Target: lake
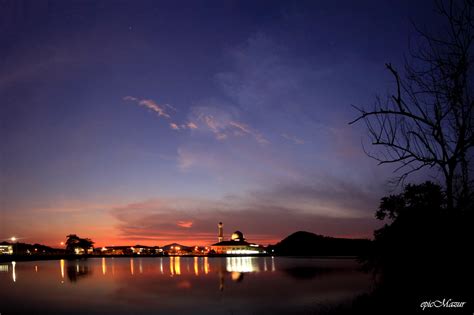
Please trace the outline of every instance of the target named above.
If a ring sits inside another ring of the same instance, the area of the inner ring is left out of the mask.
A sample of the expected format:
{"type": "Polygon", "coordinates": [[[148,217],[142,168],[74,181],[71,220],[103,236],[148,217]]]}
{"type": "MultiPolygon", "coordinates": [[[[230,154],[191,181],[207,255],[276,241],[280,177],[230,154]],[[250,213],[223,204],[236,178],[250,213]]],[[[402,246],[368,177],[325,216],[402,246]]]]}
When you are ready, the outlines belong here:
{"type": "Polygon", "coordinates": [[[90,258],[86,260],[61,260],[0,263],[0,315],[19,314],[201,314],[285,314],[312,313],[321,308],[326,309],[338,304],[348,302],[359,294],[370,291],[372,285],[371,276],[359,271],[357,262],[352,259],[271,257],[152,257],[136,258],[125,257],[121,258],[90,258]]]}

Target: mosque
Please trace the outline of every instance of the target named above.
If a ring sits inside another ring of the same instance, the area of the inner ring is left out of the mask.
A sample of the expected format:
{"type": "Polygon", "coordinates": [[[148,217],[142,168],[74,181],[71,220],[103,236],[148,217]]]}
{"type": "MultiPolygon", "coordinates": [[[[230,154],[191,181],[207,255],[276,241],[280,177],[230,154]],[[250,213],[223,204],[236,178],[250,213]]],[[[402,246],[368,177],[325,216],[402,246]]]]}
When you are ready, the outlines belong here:
{"type": "Polygon", "coordinates": [[[218,243],[212,244],[211,249],[217,254],[233,254],[237,255],[260,254],[265,254],[266,252],[263,246],[256,244],[247,242],[244,237],[243,233],[239,231],[235,231],[231,236],[231,239],[227,241],[223,241],[223,223],[219,221],[218,228],[218,243]]]}

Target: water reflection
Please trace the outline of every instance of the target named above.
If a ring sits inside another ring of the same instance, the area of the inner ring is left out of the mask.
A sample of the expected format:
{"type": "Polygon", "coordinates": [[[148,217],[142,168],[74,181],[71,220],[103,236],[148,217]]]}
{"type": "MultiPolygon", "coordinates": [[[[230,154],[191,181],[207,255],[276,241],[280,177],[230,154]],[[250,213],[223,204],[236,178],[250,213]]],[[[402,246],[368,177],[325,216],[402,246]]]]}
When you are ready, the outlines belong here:
{"type": "Polygon", "coordinates": [[[64,259],[61,259],[60,262],[60,269],[61,279],[64,279],[65,275],[65,263],[64,259]]]}
{"type": "Polygon", "coordinates": [[[102,274],[105,275],[107,271],[106,260],[106,259],[104,256],[102,259],[102,274]]]}
{"type": "MultiPolygon", "coordinates": [[[[196,305],[204,305],[203,313],[233,313],[259,313],[254,307],[261,305],[267,314],[282,307],[292,313],[294,307],[319,301],[338,301],[369,289],[370,277],[357,271],[355,262],[347,260],[330,260],[258,257],[178,257],[91,258],[80,260],[69,260],[9,263],[0,265],[0,292],[9,292],[5,298],[17,303],[21,300],[21,296],[29,296],[28,305],[47,303],[60,309],[64,304],[64,312],[59,309],[44,309],[46,313],[68,313],[67,303],[74,303],[67,297],[72,296],[91,302],[80,306],[76,313],[99,314],[98,310],[104,305],[111,309],[110,313],[149,313],[154,309],[159,309],[166,313],[194,313],[196,305]],[[287,305],[289,300],[298,305],[287,305]],[[130,307],[126,310],[119,307],[120,305],[130,307]]],[[[11,314],[18,310],[12,309],[11,314]]]]}
{"type": "MultiPolygon", "coordinates": [[[[274,272],[277,270],[274,257],[233,257],[217,258],[214,263],[212,269],[208,257],[191,257],[183,258],[179,256],[172,256],[168,258],[154,258],[158,260],[158,274],[165,275],[164,270],[169,270],[169,275],[173,277],[178,276],[193,275],[197,277],[203,276],[213,273],[217,274],[221,282],[221,278],[228,276],[234,281],[242,281],[244,277],[244,273],[274,272]]],[[[70,282],[74,282],[92,273],[92,269],[89,262],[95,259],[67,261],[62,258],[59,262],[59,270],[62,281],[67,276],[70,282]]],[[[319,276],[321,274],[333,271],[331,268],[302,265],[280,268],[284,273],[294,278],[309,279],[319,276]]],[[[100,258],[100,269],[103,276],[109,275],[115,277],[115,262],[114,258],[105,258],[100,258]]],[[[148,273],[144,268],[144,261],[150,258],[129,258],[129,272],[131,276],[136,276],[136,268],[138,267],[139,274],[148,273]]],[[[17,276],[16,266],[16,262],[11,262],[11,269],[12,279],[15,283],[17,276]]],[[[1,264],[0,271],[8,273],[10,269],[8,264],[1,264]]],[[[38,265],[34,265],[34,270],[37,274],[39,271],[38,265]]],[[[219,287],[222,289],[222,283],[219,287]]]]}
{"type": "Polygon", "coordinates": [[[82,261],[76,260],[75,262],[69,261],[67,261],[66,268],[68,280],[71,282],[76,282],[79,280],[91,275],[92,271],[87,263],[87,261],[81,260],[82,261]]]}
{"type": "Polygon", "coordinates": [[[13,282],[16,282],[16,262],[14,261],[12,261],[12,278],[13,282]]]}
{"type": "Polygon", "coordinates": [[[226,260],[226,268],[227,272],[241,272],[239,273],[248,272],[256,272],[260,271],[259,268],[259,263],[258,265],[259,258],[257,257],[227,257],[226,260]]]}

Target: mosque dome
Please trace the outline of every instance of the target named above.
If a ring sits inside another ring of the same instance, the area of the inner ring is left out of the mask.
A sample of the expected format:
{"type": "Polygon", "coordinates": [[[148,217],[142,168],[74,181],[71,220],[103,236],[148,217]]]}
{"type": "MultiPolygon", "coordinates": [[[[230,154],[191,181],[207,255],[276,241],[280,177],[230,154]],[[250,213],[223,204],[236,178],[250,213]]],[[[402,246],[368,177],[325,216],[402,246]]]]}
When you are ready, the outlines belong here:
{"type": "Polygon", "coordinates": [[[232,234],[231,239],[233,241],[243,241],[245,240],[242,232],[238,231],[236,231],[232,234]]]}

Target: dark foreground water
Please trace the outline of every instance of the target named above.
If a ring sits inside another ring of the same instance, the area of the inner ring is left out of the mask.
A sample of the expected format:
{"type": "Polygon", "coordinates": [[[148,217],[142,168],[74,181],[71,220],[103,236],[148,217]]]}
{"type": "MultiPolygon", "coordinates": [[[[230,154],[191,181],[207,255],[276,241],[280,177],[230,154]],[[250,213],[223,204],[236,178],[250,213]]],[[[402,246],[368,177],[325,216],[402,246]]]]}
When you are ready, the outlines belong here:
{"type": "Polygon", "coordinates": [[[86,260],[64,261],[66,260],[0,263],[0,315],[19,314],[233,314],[316,313],[320,310],[331,309],[335,305],[348,302],[357,295],[368,291],[371,287],[370,275],[359,272],[357,263],[350,259],[322,259],[312,258],[264,257],[166,257],[162,258],[91,258],[86,260]]]}

